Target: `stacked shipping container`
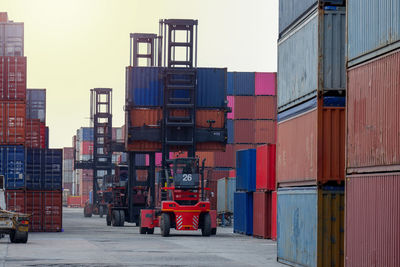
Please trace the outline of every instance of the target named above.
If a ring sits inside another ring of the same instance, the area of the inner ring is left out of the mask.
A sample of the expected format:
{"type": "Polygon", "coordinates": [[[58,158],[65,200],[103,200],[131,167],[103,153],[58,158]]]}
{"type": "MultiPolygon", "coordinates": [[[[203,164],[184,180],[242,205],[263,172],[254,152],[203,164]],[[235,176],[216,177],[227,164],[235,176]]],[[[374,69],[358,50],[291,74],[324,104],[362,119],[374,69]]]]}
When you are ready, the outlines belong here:
{"type": "Polygon", "coordinates": [[[71,147],[64,147],[63,150],[63,189],[68,189],[71,193],[72,191],[73,180],[74,162],[74,156],[73,158],[74,149],[71,147]]]}
{"type": "Polygon", "coordinates": [[[398,1],[392,0],[388,1],[370,0],[364,1],[354,0],[348,2],[348,10],[347,19],[348,23],[347,68],[347,137],[346,150],[347,154],[346,163],[346,217],[345,260],[346,266],[400,266],[399,250],[400,228],[400,208],[399,201],[400,179],[400,107],[400,7],[398,1]]]}
{"type": "Polygon", "coordinates": [[[307,1],[280,0],[280,31],[278,43],[278,116],[277,139],[277,212],[278,220],[277,224],[278,260],[290,265],[315,266],[325,266],[329,265],[340,266],[344,265],[342,233],[344,196],[345,132],[345,27],[346,23],[344,1],[307,1]],[[330,218],[336,222],[333,230],[331,222],[322,218],[330,218]]]}
{"type": "Polygon", "coordinates": [[[32,214],[30,227],[30,231],[61,231],[62,223],[62,203],[61,192],[62,170],[62,150],[48,149],[48,136],[46,136],[45,117],[45,90],[26,90],[26,83],[26,58],[23,54],[24,27],[22,23],[15,23],[7,20],[7,14],[0,23],[0,175],[5,177],[6,205],[8,210],[32,214]]]}

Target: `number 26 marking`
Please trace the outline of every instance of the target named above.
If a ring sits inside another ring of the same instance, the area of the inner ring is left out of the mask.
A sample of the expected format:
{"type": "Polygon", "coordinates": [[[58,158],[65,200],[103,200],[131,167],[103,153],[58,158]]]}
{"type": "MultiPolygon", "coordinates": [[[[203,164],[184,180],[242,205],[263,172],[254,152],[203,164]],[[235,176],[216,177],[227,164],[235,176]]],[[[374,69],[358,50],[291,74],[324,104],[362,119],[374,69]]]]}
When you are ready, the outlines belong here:
{"type": "Polygon", "coordinates": [[[190,174],[183,174],[183,180],[184,182],[188,182],[192,181],[192,175],[190,174]]]}

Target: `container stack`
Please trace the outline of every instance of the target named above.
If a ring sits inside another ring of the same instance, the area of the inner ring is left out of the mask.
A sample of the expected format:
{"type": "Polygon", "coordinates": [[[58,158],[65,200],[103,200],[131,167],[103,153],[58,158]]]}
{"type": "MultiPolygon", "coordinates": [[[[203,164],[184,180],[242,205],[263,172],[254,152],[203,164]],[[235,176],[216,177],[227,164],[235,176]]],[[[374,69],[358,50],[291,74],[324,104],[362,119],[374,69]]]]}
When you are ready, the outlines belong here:
{"type": "Polygon", "coordinates": [[[253,209],[253,236],[261,238],[267,238],[272,239],[273,226],[277,216],[273,212],[273,206],[272,195],[276,188],[276,144],[266,144],[268,145],[258,146],[256,150],[256,191],[253,195],[253,200],[254,204],[253,209]]]}
{"type": "Polygon", "coordinates": [[[346,150],[347,154],[346,163],[346,217],[345,252],[346,266],[385,266],[389,267],[400,266],[399,248],[400,232],[400,206],[399,202],[400,180],[400,64],[400,9],[399,2],[394,0],[386,1],[372,0],[366,1],[354,0],[348,2],[348,14],[347,75],[348,79],[347,90],[347,139],[346,150]]]}
{"type": "Polygon", "coordinates": [[[253,235],[253,194],[256,190],[256,149],[249,149],[247,150],[240,150],[236,152],[236,191],[234,194],[234,224],[233,231],[240,234],[253,235]]]}
{"type": "Polygon", "coordinates": [[[2,13],[0,24],[0,175],[5,177],[6,199],[6,210],[32,214],[29,231],[61,231],[62,223],[62,195],[61,191],[62,171],[62,150],[48,149],[48,136],[46,136],[45,116],[46,94],[44,89],[27,89],[26,60],[24,56],[24,24],[9,21],[6,13],[2,13]]]}
{"type": "Polygon", "coordinates": [[[63,150],[63,189],[66,190],[66,188],[70,192],[72,192],[73,179],[74,165],[74,159],[73,155],[74,151],[72,147],[64,147],[63,150]]]}
{"type": "Polygon", "coordinates": [[[345,65],[345,28],[346,22],[344,1],[321,0],[317,1],[279,0],[279,15],[278,68],[278,118],[277,141],[277,221],[278,261],[295,266],[342,266],[344,262],[344,186],[345,144],[345,90],[346,86],[345,65]]]}

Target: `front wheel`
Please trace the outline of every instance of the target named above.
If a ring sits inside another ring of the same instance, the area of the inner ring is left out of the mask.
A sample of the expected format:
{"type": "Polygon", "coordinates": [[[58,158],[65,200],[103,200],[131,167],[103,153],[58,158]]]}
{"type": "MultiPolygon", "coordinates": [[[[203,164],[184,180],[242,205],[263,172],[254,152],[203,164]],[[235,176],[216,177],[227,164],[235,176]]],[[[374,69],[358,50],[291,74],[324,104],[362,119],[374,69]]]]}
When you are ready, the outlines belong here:
{"type": "Polygon", "coordinates": [[[13,230],[10,234],[10,241],[13,243],[27,243],[28,239],[28,232],[23,232],[15,230],[13,230]]]}
{"type": "Polygon", "coordinates": [[[111,215],[108,213],[107,212],[106,219],[107,226],[111,226],[112,218],[111,220],[111,215]]]}
{"type": "Polygon", "coordinates": [[[148,228],[147,230],[147,234],[154,234],[154,228],[148,228]]]}
{"type": "Polygon", "coordinates": [[[207,214],[204,214],[203,219],[202,233],[203,236],[210,236],[212,231],[211,226],[211,217],[209,213],[205,213],[207,214]]]}
{"type": "Polygon", "coordinates": [[[100,206],[99,209],[99,217],[102,218],[103,218],[104,213],[104,209],[103,206],[100,206]]]}
{"type": "Polygon", "coordinates": [[[161,218],[161,222],[160,226],[161,234],[164,238],[165,237],[169,236],[170,230],[170,218],[169,214],[165,213],[162,213],[161,218]]]}
{"type": "Polygon", "coordinates": [[[123,227],[125,222],[125,211],[123,210],[118,211],[120,212],[120,224],[119,226],[123,227]]]}
{"type": "Polygon", "coordinates": [[[112,219],[111,217],[112,222],[112,226],[116,227],[120,226],[120,214],[119,210],[113,210],[112,213],[112,219]]]}

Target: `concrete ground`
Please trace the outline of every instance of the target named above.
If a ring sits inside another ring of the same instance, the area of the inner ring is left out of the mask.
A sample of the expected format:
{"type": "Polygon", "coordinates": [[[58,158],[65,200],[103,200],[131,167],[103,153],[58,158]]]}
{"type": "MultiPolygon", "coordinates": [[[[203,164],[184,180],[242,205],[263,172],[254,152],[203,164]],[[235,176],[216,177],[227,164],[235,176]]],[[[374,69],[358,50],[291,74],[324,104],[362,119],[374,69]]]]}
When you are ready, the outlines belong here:
{"type": "Polygon", "coordinates": [[[8,237],[0,239],[0,266],[148,266],[280,266],[285,266],[276,262],[276,242],[269,240],[263,240],[232,233],[232,228],[218,228],[217,236],[207,237],[202,237],[200,232],[180,232],[173,230],[170,237],[161,237],[157,228],[154,235],[140,235],[138,227],[128,224],[124,227],[114,227],[106,226],[105,218],[94,217],[90,218],[84,218],[82,209],[71,209],[65,208],[63,222],[64,232],[56,233],[30,233],[28,244],[10,244],[8,237]]]}

